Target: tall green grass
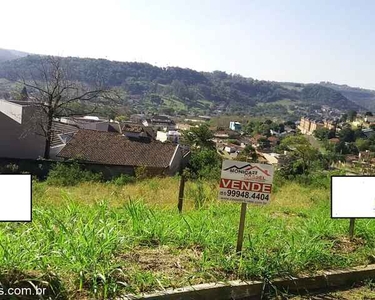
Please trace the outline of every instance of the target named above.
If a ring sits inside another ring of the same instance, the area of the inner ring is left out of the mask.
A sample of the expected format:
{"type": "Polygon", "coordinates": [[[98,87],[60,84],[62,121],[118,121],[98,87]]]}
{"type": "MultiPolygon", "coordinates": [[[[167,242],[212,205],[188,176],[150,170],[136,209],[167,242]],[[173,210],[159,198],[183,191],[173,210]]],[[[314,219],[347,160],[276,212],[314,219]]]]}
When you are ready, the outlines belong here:
{"type": "Polygon", "coordinates": [[[158,205],[161,195],[169,195],[165,190],[175,188],[179,179],[168,178],[150,180],[124,186],[95,183],[79,185],[73,188],[56,188],[43,183],[34,183],[33,223],[0,223],[0,263],[4,274],[20,274],[18,279],[44,280],[55,286],[55,293],[60,293],[60,297],[75,298],[79,299],[83,297],[104,299],[124,293],[136,293],[218,280],[270,278],[285,275],[296,275],[321,269],[364,264],[368,262],[368,256],[374,254],[375,236],[375,223],[370,220],[359,220],[356,225],[357,240],[352,244],[347,241],[348,220],[330,220],[329,192],[326,188],[307,187],[294,183],[284,183],[273,196],[270,206],[248,206],[243,251],[241,256],[235,254],[235,249],[240,207],[239,203],[216,202],[217,191],[211,182],[189,182],[186,193],[186,203],[183,214],[177,212],[177,196],[172,192],[164,205],[158,205]],[[101,187],[104,192],[90,201],[81,195],[90,189],[98,191],[101,187]],[[133,194],[125,198],[125,189],[136,190],[137,185],[142,185],[143,195],[133,194]]]}

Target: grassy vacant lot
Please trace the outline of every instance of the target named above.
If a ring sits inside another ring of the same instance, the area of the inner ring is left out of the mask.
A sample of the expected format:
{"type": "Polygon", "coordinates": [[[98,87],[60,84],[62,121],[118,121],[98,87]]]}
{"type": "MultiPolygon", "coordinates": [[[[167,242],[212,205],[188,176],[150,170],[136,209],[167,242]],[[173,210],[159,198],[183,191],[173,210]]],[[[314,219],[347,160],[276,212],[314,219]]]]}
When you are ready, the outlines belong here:
{"type": "Polygon", "coordinates": [[[181,216],[176,209],[178,177],[146,180],[124,186],[102,183],[87,183],[72,187],[55,187],[40,183],[33,183],[33,223],[4,223],[0,225],[0,261],[2,270],[1,283],[11,284],[20,279],[45,284],[49,282],[51,288],[63,298],[104,298],[125,293],[138,293],[219,280],[269,278],[291,274],[295,275],[330,268],[367,264],[375,252],[375,223],[370,220],[359,220],[356,225],[357,238],[351,243],[347,238],[348,220],[330,220],[329,191],[326,187],[306,187],[290,181],[276,187],[270,206],[250,206],[247,215],[243,256],[235,255],[236,236],[239,218],[240,204],[236,203],[220,202],[216,200],[216,182],[187,182],[185,210],[181,216]]]}

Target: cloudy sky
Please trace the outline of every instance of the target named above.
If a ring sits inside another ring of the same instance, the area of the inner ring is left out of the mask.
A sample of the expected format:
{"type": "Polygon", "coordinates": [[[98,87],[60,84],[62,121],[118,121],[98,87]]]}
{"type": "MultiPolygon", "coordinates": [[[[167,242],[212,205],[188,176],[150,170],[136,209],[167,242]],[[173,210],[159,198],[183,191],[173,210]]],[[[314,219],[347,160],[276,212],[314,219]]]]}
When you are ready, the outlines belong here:
{"type": "Polygon", "coordinates": [[[232,0],[228,1],[190,0],[132,0],[90,0],[5,0],[0,2],[0,48],[15,49],[34,53],[82,57],[105,58],[112,60],[146,62],[160,66],[174,66],[187,67],[201,71],[221,70],[259,79],[283,81],[310,82],[331,81],[337,83],[375,89],[375,1],[319,0],[278,0],[232,0]]]}

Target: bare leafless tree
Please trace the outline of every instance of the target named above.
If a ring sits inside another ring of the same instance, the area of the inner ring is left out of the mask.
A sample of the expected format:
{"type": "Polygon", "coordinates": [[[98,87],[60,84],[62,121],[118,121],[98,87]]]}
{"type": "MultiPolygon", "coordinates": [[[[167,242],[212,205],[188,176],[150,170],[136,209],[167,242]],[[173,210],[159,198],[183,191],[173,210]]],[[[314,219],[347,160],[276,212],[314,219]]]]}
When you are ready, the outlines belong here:
{"type": "Polygon", "coordinates": [[[88,104],[91,113],[95,111],[99,104],[110,101],[114,101],[117,95],[115,91],[104,87],[99,80],[95,85],[87,85],[77,81],[71,76],[69,66],[62,57],[49,57],[41,57],[39,63],[25,74],[17,75],[19,81],[26,87],[30,94],[29,101],[31,105],[35,107],[35,112],[33,117],[33,121],[38,128],[40,133],[45,139],[45,146],[43,158],[47,159],[50,158],[50,150],[53,133],[53,123],[54,119],[64,116],[70,116],[78,113],[73,104],[88,104]]]}

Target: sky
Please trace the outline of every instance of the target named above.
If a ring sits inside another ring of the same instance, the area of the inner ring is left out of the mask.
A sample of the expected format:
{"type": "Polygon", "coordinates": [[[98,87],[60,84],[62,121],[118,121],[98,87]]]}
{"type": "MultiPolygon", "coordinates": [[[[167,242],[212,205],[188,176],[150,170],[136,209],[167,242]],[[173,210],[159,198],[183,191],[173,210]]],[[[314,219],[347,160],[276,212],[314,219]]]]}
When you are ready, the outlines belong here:
{"type": "Polygon", "coordinates": [[[305,83],[327,81],[365,88],[375,89],[375,1],[319,0],[232,0],[225,1],[197,0],[100,0],[0,0],[0,48],[12,49],[41,54],[101,58],[113,60],[146,62],[159,66],[178,66],[203,71],[219,70],[263,80],[300,82],[305,83]]]}

